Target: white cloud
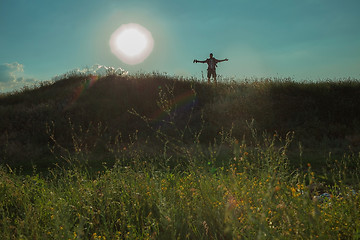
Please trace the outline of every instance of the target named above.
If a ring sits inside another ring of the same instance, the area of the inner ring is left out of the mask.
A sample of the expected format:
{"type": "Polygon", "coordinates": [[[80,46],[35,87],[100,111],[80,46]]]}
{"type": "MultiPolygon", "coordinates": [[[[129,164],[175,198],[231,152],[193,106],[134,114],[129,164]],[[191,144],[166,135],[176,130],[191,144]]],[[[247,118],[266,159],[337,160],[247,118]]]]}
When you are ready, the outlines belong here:
{"type": "Polygon", "coordinates": [[[79,68],[71,70],[64,74],[57,76],[54,77],[53,80],[59,80],[70,76],[77,75],[88,75],[105,76],[110,74],[119,75],[127,75],[128,73],[127,71],[121,68],[109,67],[102,65],[96,64],[90,67],[80,68],[79,68]]]}
{"type": "Polygon", "coordinates": [[[23,72],[23,65],[16,62],[14,63],[5,63],[0,65],[0,83],[3,83],[16,82],[17,80],[16,74],[23,72]]]}
{"type": "Polygon", "coordinates": [[[34,85],[38,81],[35,79],[24,76],[23,71],[24,73],[23,65],[19,63],[15,62],[13,63],[8,63],[0,64],[0,92],[6,92],[15,90],[23,87],[26,86],[34,85]]]}

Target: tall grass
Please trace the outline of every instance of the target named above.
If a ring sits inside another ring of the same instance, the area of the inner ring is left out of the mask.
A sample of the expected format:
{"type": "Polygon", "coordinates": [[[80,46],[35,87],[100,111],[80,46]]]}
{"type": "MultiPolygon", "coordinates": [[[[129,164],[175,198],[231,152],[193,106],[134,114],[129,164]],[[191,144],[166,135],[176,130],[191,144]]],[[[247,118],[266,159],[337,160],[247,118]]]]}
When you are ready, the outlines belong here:
{"type": "Polygon", "coordinates": [[[215,87],[192,80],[183,80],[155,74],[140,76],[107,76],[101,79],[90,76],[73,76],[39,88],[0,98],[1,126],[0,209],[0,239],[317,239],[360,239],[359,155],[356,150],[357,118],[355,113],[359,106],[349,102],[358,99],[359,84],[355,81],[316,83],[297,83],[287,79],[274,81],[266,79],[219,84],[215,87]],[[183,96],[191,96],[185,106],[179,103],[183,96]],[[320,156],[319,162],[313,160],[320,156]],[[327,151],[330,146],[334,151],[327,151]]]}
{"type": "MultiPolygon", "coordinates": [[[[347,239],[355,239],[360,237],[360,203],[358,169],[353,171],[357,178],[349,185],[344,184],[343,166],[340,162],[334,176],[335,183],[331,185],[321,185],[323,180],[312,171],[310,163],[305,172],[295,171],[290,168],[287,156],[287,150],[292,138],[291,133],[283,140],[276,134],[253,138],[248,146],[246,140],[228,139],[192,157],[193,161],[180,169],[167,167],[163,168],[156,167],[155,161],[163,161],[162,156],[146,161],[133,158],[126,162],[119,158],[114,167],[99,172],[91,173],[74,162],[70,167],[49,170],[48,176],[35,174],[23,176],[3,167],[0,170],[0,238],[5,239],[182,239],[347,239]],[[215,164],[211,158],[213,149],[231,142],[232,150],[228,164],[215,164]],[[324,195],[324,190],[331,195],[324,195]]],[[[71,161],[77,161],[76,157],[72,156],[71,161]]]]}

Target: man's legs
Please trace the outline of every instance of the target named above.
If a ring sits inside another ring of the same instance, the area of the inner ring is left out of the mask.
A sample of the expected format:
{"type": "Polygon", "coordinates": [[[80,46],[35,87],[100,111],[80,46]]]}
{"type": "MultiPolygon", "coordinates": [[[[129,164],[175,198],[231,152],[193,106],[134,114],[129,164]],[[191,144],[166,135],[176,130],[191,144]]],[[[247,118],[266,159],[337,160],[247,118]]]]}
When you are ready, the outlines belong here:
{"type": "Polygon", "coordinates": [[[214,70],[208,70],[207,75],[208,79],[208,83],[209,85],[211,83],[210,79],[212,75],[214,80],[215,85],[217,83],[216,78],[216,71],[214,70]]]}

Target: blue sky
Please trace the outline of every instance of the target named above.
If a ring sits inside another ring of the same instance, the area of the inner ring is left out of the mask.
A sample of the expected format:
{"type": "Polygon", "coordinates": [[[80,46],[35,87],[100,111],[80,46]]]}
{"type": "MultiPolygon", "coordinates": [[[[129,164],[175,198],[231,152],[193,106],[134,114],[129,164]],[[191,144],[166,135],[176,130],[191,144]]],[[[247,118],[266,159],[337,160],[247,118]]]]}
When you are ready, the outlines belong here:
{"type": "Polygon", "coordinates": [[[193,64],[192,59],[205,60],[212,51],[217,59],[228,58],[228,62],[220,63],[217,72],[224,77],[233,77],[238,80],[254,77],[291,77],[297,80],[309,80],[330,79],[349,77],[360,79],[360,1],[356,0],[260,0],[256,1],[250,0],[184,0],[180,1],[162,0],[64,0],[60,1],[40,0],[0,0],[0,91],[35,81],[49,80],[53,77],[75,69],[81,69],[97,64],[125,69],[131,73],[156,71],[173,75],[201,77],[201,71],[207,72],[205,64],[193,64]],[[126,65],[110,52],[109,39],[112,34],[121,24],[136,23],[145,27],[151,32],[154,39],[154,49],[145,61],[137,65],[126,65]]]}

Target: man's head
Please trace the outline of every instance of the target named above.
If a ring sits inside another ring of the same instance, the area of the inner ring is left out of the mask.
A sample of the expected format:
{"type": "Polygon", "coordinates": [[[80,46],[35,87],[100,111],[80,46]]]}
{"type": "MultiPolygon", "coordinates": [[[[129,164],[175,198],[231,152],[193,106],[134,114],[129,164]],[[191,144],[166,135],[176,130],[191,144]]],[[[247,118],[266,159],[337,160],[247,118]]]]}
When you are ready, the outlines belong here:
{"type": "Polygon", "coordinates": [[[213,53],[210,53],[210,58],[213,58],[213,53]]]}

